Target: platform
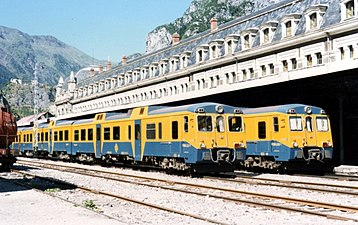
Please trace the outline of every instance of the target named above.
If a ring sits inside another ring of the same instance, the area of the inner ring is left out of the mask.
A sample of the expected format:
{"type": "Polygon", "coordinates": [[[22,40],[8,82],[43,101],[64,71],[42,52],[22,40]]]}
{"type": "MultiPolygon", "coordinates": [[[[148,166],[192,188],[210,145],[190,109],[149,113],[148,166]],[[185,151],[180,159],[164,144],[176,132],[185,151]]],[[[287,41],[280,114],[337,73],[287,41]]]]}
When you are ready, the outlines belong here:
{"type": "Polygon", "coordinates": [[[358,178],[358,166],[342,165],[334,168],[334,173],[338,175],[342,175],[357,176],[358,178]]]}

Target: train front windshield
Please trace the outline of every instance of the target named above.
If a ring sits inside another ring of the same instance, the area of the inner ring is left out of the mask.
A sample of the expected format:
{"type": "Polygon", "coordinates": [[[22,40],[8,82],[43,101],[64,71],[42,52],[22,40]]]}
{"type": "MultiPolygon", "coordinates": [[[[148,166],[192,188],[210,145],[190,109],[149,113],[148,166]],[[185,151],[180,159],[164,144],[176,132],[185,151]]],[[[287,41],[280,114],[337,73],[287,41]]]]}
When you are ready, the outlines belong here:
{"type": "Polygon", "coordinates": [[[198,121],[198,130],[201,131],[212,131],[212,117],[210,116],[199,116],[197,117],[198,121]]]}
{"type": "Polygon", "coordinates": [[[302,118],[299,116],[290,116],[289,118],[289,122],[291,131],[301,131],[303,130],[302,123],[302,118]]]}
{"type": "Polygon", "coordinates": [[[234,132],[239,132],[243,131],[243,127],[242,118],[239,116],[230,116],[228,119],[229,127],[229,131],[234,132]]]}
{"type": "Polygon", "coordinates": [[[329,131],[328,118],[326,117],[316,117],[317,129],[317,131],[324,132],[325,132],[329,131]]]}

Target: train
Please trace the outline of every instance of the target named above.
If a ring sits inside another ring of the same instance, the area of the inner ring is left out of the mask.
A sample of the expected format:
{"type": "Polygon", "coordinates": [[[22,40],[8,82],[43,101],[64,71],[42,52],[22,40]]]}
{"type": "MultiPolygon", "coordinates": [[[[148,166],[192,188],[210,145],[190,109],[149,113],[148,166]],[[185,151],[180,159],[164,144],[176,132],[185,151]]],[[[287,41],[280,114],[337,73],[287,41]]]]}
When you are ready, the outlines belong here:
{"type": "Polygon", "coordinates": [[[333,154],[333,146],[332,135],[329,118],[324,110],[318,107],[302,104],[287,104],[274,106],[255,108],[247,108],[243,109],[246,131],[246,159],[243,165],[247,168],[257,168],[282,171],[308,170],[315,171],[321,171],[330,170],[333,154]]]}
{"type": "Polygon", "coordinates": [[[12,166],[16,161],[16,156],[17,154],[15,150],[11,149],[10,148],[17,135],[17,126],[16,121],[12,113],[11,112],[10,107],[7,101],[4,96],[0,93],[0,170],[8,170],[10,166],[12,166]]]}
{"type": "Polygon", "coordinates": [[[245,152],[242,111],[240,108],[216,103],[200,103],[187,105],[170,107],[166,106],[148,106],[131,109],[126,112],[109,112],[96,114],[93,118],[52,121],[38,125],[38,146],[34,148],[33,127],[19,127],[17,138],[13,144],[13,148],[18,149],[24,156],[39,156],[90,163],[101,162],[129,165],[138,165],[164,169],[168,171],[183,171],[191,173],[210,173],[231,172],[236,168],[237,164],[246,159],[245,152]]]}
{"type": "MultiPolygon", "coordinates": [[[[188,105],[171,107],[159,106],[146,106],[132,109],[125,113],[98,113],[93,118],[51,121],[47,123],[40,124],[38,128],[38,146],[35,150],[37,156],[49,157],[64,160],[85,162],[89,163],[100,161],[109,164],[113,163],[145,165],[168,170],[187,171],[191,173],[210,172],[231,172],[237,169],[261,170],[286,173],[295,170],[329,170],[333,155],[333,143],[329,117],[322,108],[303,104],[290,104],[253,108],[237,107],[215,103],[199,103],[188,105]]],[[[33,137],[33,127],[20,127],[17,138],[12,147],[18,149],[24,156],[34,156],[33,137]]]]}

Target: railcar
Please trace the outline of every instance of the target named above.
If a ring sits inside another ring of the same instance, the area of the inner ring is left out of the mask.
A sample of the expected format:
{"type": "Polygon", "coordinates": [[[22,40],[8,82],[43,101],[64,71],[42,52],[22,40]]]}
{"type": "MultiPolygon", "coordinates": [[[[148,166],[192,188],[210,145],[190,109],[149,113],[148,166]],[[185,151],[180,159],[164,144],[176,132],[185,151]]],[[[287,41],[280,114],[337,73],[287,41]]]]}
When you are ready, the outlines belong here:
{"type": "MultiPolygon", "coordinates": [[[[131,109],[126,113],[98,113],[91,119],[80,119],[51,121],[47,127],[49,134],[47,144],[49,156],[56,158],[81,161],[91,163],[97,161],[111,163],[138,164],[172,170],[190,171],[194,173],[209,172],[220,172],[233,171],[238,163],[245,159],[245,149],[242,110],[231,106],[214,103],[202,103],[175,107],[149,106],[131,109]]],[[[23,136],[22,143],[16,143],[23,147],[24,152],[31,148],[31,129],[23,128],[19,133],[23,136]]],[[[40,136],[41,140],[47,140],[44,133],[44,139],[40,136]]]]}
{"type": "Polygon", "coordinates": [[[321,169],[330,164],[333,154],[333,147],[331,131],[329,119],[324,110],[318,107],[301,104],[288,104],[275,106],[258,108],[249,108],[243,109],[246,131],[246,142],[247,156],[244,165],[249,168],[260,168],[284,170],[290,170],[321,169]]]}
{"type": "Polygon", "coordinates": [[[1,95],[0,96],[0,168],[3,169],[8,169],[12,164],[16,162],[16,157],[17,153],[13,150],[15,149],[10,149],[10,146],[15,139],[16,137],[17,127],[15,119],[13,115],[11,114],[10,107],[6,99],[1,95]]]}

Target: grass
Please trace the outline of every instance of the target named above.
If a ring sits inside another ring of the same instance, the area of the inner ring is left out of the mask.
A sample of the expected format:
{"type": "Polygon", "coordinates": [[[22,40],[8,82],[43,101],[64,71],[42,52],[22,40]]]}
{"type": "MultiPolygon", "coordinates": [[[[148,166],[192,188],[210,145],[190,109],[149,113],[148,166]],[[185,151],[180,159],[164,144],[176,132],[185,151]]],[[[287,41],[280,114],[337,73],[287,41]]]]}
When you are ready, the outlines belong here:
{"type": "Polygon", "coordinates": [[[84,200],[83,203],[85,207],[93,210],[98,210],[98,208],[93,201],[94,200],[84,200]]]}

